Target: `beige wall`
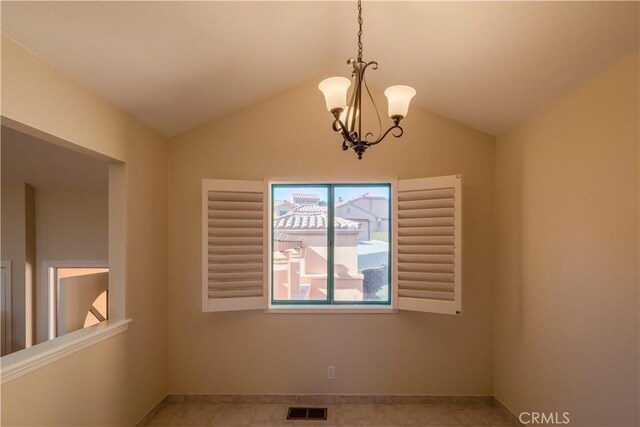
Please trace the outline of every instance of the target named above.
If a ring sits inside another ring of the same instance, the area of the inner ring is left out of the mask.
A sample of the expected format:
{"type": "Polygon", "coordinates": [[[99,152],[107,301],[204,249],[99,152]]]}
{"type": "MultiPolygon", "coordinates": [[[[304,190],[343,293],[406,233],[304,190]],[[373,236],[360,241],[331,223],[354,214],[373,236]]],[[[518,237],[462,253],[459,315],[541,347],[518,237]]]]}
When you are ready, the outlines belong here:
{"type": "Polygon", "coordinates": [[[107,260],[108,254],[108,194],[107,189],[46,189],[36,189],[36,202],[37,254],[39,260],[107,260]]]}
{"type": "Polygon", "coordinates": [[[60,143],[65,140],[80,148],[91,150],[91,155],[104,155],[126,162],[126,254],[126,315],[134,321],[127,332],[40,369],[2,386],[2,425],[133,425],[166,395],[166,377],[167,201],[167,154],[166,139],[96,96],[76,82],[60,73],[7,38],[2,37],[2,113],[4,122],[13,126],[24,125],[45,132],[42,136],[60,143]]]}
{"type": "Polygon", "coordinates": [[[639,67],[637,53],[625,58],[551,104],[498,139],[496,187],[497,201],[497,273],[495,329],[495,395],[515,413],[523,411],[569,411],[572,425],[588,426],[639,425],[639,291],[638,243],[639,229],[639,67]]]}
{"type": "Polygon", "coordinates": [[[0,259],[11,262],[11,351],[17,351],[31,345],[33,339],[31,316],[34,301],[33,291],[35,247],[34,191],[32,187],[26,184],[2,184],[1,195],[1,238],[0,259]]]}
{"type": "Polygon", "coordinates": [[[47,282],[42,269],[42,261],[108,261],[108,189],[75,189],[41,188],[36,190],[36,228],[37,260],[36,264],[37,312],[38,324],[37,335],[39,343],[47,339],[47,282]]]}
{"type": "Polygon", "coordinates": [[[387,393],[469,394],[488,395],[492,394],[491,311],[495,138],[417,108],[412,110],[405,122],[406,135],[400,140],[390,139],[369,152],[359,162],[354,154],[342,152],[340,138],[331,131],[331,116],[325,109],[322,96],[315,80],[174,138],[170,143],[169,216],[169,368],[171,393],[387,393]],[[266,314],[260,311],[224,313],[201,313],[201,243],[201,179],[220,178],[261,180],[268,177],[349,177],[358,178],[396,176],[404,178],[464,173],[464,315],[460,317],[404,312],[397,314],[266,314]],[[326,365],[336,365],[336,380],[326,380],[326,365]]]}

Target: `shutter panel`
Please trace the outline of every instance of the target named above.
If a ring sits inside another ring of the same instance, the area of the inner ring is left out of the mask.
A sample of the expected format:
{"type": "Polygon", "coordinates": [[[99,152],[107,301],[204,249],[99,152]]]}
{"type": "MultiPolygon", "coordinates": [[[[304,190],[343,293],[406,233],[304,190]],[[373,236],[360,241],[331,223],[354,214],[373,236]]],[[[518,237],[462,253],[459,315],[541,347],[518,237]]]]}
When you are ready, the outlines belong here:
{"type": "Polygon", "coordinates": [[[264,290],[265,274],[264,214],[264,183],[260,181],[203,180],[203,311],[227,311],[261,309],[265,308],[264,290]]]}
{"type": "Polygon", "coordinates": [[[448,314],[461,314],[461,294],[462,210],[461,175],[441,177],[399,180],[397,192],[397,273],[398,309],[448,314]]]}

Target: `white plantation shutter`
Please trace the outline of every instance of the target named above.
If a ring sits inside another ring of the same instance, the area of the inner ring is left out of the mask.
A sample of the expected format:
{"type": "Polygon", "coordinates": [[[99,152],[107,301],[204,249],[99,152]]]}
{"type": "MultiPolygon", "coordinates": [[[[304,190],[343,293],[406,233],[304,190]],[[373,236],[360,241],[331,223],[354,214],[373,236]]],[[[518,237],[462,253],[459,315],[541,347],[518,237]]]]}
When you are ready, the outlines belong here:
{"type": "Polygon", "coordinates": [[[461,314],[461,275],[462,209],[461,176],[452,176],[399,180],[397,191],[397,269],[398,309],[448,314],[461,314]]]}
{"type": "Polygon", "coordinates": [[[260,309],[265,307],[264,291],[265,275],[265,247],[264,240],[265,216],[264,183],[260,181],[203,180],[203,311],[226,311],[260,309]]]}

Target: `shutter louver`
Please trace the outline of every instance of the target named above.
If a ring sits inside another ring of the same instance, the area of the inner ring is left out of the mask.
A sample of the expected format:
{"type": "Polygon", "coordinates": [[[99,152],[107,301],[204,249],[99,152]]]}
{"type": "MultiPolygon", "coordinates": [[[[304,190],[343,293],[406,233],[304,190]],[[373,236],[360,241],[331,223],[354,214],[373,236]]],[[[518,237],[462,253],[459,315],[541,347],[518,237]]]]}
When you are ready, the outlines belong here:
{"type": "Polygon", "coordinates": [[[397,270],[398,302],[399,309],[448,314],[461,314],[461,243],[462,239],[461,216],[462,209],[461,176],[441,177],[403,180],[398,181],[397,202],[397,270]]]}
{"type": "Polygon", "coordinates": [[[258,181],[203,180],[203,311],[226,311],[260,309],[264,308],[264,258],[265,254],[264,235],[264,196],[263,183],[258,181]]]}

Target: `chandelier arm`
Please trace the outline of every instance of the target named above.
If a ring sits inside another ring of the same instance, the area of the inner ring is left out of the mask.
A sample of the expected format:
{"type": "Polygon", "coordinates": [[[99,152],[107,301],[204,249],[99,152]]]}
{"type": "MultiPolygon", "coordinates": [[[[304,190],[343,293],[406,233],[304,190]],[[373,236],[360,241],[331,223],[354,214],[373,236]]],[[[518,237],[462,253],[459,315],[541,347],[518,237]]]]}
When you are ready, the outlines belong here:
{"type": "Polygon", "coordinates": [[[357,121],[357,138],[360,139],[362,138],[362,119],[363,115],[362,98],[362,84],[364,73],[362,64],[361,60],[354,65],[354,70],[356,74],[355,97],[355,107],[359,114],[354,118],[354,122],[357,121]]]}
{"type": "Polygon", "coordinates": [[[356,112],[358,111],[355,107],[355,101],[357,89],[355,87],[354,90],[351,95],[351,98],[348,105],[347,106],[347,111],[348,111],[346,119],[347,123],[346,122],[347,127],[353,130],[355,127],[355,118],[357,114],[356,112]],[[349,113],[351,114],[351,118],[349,117],[349,113]]]}
{"type": "Polygon", "coordinates": [[[338,116],[334,121],[332,125],[332,129],[336,132],[342,132],[343,138],[351,144],[355,143],[350,134],[350,133],[344,124],[339,118],[339,114],[338,116]]]}
{"type": "Polygon", "coordinates": [[[367,63],[366,63],[364,67],[363,68],[363,75],[365,70],[366,71],[367,68],[371,66],[373,71],[378,69],[378,63],[375,61],[371,61],[367,63]]]}
{"type": "MultiPolygon", "coordinates": [[[[375,110],[378,121],[379,127],[378,133],[378,137],[374,140],[374,141],[378,140],[377,138],[381,138],[380,137],[382,133],[382,126],[381,121],[380,114],[374,99],[367,84],[366,79],[363,79],[364,84],[368,95],[371,100],[372,103],[375,110]]],[[[373,132],[368,132],[364,139],[367,143],[372,142],[374,142],[373,141],[369,141],[367,137],[370,135],[373,137],[373,132]]],[[[376,64],[376,69],[378,65],[374,62],[371,63],[367,64],[367,66],[370,64],[376,64]]]]}
{"type": "Polygon", "coordinates": [[[398,125],[393,125],[395,126],[390,127],[378,140],[371,142],[366,143],[370,146],[371,146],[375,145],[383,141],[388,134],[393,131],[397,130],[398,131],[397,135],[396,133],[392,133],[392,135],[396,138],[400,138],[403,134],[403,129],[402,127],[398,125]]]}
{"type": "Polygon", "coordinates": [[[335,132],[342,132],[342,129],[339,123],[339,120],[337,119],[335,119],[332,124],[332,130],[335,132]]]}
{"type": "Polygon", "coordinates": [[[362,99],[362,88],[361,83],[362,85],[361,75],[360,78],[357,91],[358,92],[357,97],[357,102],[358,106],[356,110],[360,112],[357,117],[358,125],[357,132],[357,136],[359,139],[362,138],[362,120],[363,116],[362,99]]]}

